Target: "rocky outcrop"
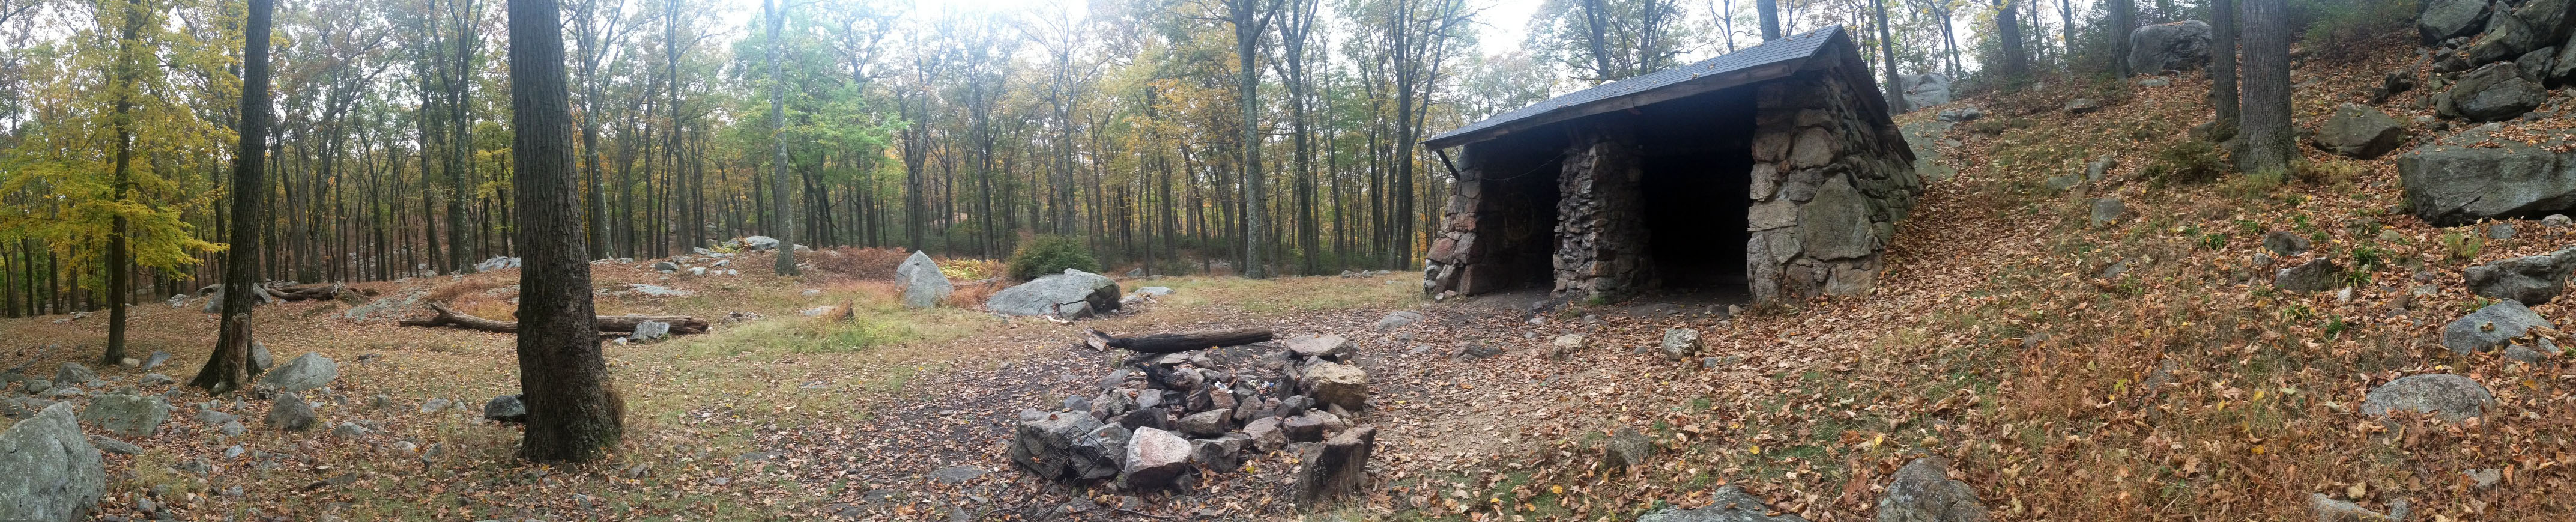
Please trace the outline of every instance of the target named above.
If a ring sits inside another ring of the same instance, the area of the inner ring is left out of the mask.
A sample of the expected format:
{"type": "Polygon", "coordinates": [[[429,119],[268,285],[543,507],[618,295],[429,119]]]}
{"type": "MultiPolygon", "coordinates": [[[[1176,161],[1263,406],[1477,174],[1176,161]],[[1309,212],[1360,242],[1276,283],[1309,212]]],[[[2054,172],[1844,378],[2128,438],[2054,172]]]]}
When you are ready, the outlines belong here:
{"type": "Polygon", "coordinates": [[[2361,413],[2374,416],[2384,416],[2401,412],[2428,414],[2447,421],[2456,422],[2483,414],[2484,406],[2495,399],[2491,392],[2474,380],[2454,374],[2420,374],[2394,380],[2369,391],[2361,408],[2361,413]]]}
{"type": "Polygon", "coordinates": [[[2460,226],[2487,219],[2533,218],[2576,210],[2576,153],[2566,141],[2554,140],[2531,143],[2491,136],[2493,129],[2473,129],[2422,146],[2398,156],[2397,164],[2407,203],[2413,214],[2435,226],[2460,226]]]}
{"type": "Polygon", "coordinates": [[[1949,103],[1952,98],[1952,81],[1948,76],[1937,74],[1923,74],[1919,75],[1899,75],[1898,80],[1903,93],[1902,97],[1907,108],[1914,109],[1949,103]]]}
{"type": "Polygon", "coordinates": [[[104,493],[106,475],[100,452],[81,432],[69,403],[56,403],[0,432],[0,520],[14,521],[65,522],[87,519],[104,493]]]}
{"type": "Polygon", "coordinates": [[[2212,26],[2196,19],[2146,26],[2133,30],[2130,35],[2131,53],[2127,58],[2130,71],[2140,74],[2156,74],[2168,71],[2184,71],[2195,70],[2205,65],[2211,57],[2212,26]]]}
{"type": "Polygon", "coordinates": [[[2489,0],[2431,0],[2426,2],[2418,21],[2418,29],[2426,43],[2440,42],[2452,38],[2471,35],[2483,29],[2490,13],[2489,0]]]}
{"type": "Polygon", "coordinates": [[[1898,470],[1893,476],[1877,506],[1877,521],[1882,522],[1982,522],[1989,520],[1987,511],[1967,484],[1947,478],[1949,461],[1940,457],[1923,457],[1916,459],[1898,470]]]}
{"type": "Polygon", "coordinates": [[[954,287],[940,270],[935,261],[921,251],[916,251],[896,268],[897,279],[903,286],[902,301],[905,306],[911,308],[927,308],[934,307],[954,292],[954,287]]]}
{"type": "Polygon", "coordinates": [[[2444,117],[2466,119],[2474,121],[2498,121],[2516,118],[2537,108],[2547,99],[2548,93],[2540,84],[2524,77],[2519,67],[2509,62],[2495,62],[2478,68],[2464,75],[2449,88],[2435,97],[2436,112],[2444,117]]]}
{"type": "Polygon", "coordinates": [[[2464,272],[2465,287],[2474,295],[2499,299],[2508,299],[2527,305],[2538,305],[2548,303],[2563,292],[2567,278],[2576,271],[2576,248],[2568,248],[2548,254],[2505,259],[2467,268],[2464,272]]]}
{"type": "Polygon", "coordinates": [[[2338,107],[2334,114],[2325,120],[2311,137],[2311,143],[2319,148],[2357,159],[2374,159],[2391,151],[2403,144],[2407,137],[2407,128],[2403,123],[2375,108],[2360,104],[2346,103],[2338,107]]]}
{"type": "Polygon", "coordinates": [[[1069,268],[1062,273],[1047,275],[995,293],[985,303],[987,310],[998,314],[1026,316],[1044,316],[1049,315],[1067,318],[1087,317],[1120,309],[1121,290],[1115,281],[1105,276],[1069,268]]]}
{"type": "Polygon", "coordinates": [[[1716,490],[1706,507],[1689,509],[1668,506],[1640,517],[1636,522],[1807,522],[1803,517],[1777,510],[1758,498],[1754,497],[1735,485],[1727,485],[1716,490]]]}

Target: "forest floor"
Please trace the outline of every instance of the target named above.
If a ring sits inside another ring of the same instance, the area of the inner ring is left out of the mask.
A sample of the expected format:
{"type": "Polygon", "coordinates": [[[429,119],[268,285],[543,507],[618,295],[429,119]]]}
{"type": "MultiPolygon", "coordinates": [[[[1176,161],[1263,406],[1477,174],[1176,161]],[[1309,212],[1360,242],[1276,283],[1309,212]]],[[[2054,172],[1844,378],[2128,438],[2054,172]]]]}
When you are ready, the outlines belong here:
{"type": "MultiPolygon", "coordinates": [[[[602,289],[646,281],[693,292],[687,297],[604,296],[601,311],[760,316],[671,341],[606,348],[627,408],[627,443],[611,461],[555,469],[510,458],[517,430],[459,409],[425,413],[418,406],[439,397],[471,406],[516,389],[508,336],[337,319],[345,303],[292,303],[262,308],[260,334],[280,360],[314,351],[344,362],[321,410],[324,421],[365,421],[377,429],[356,439],[259,429],[228,438],[193,420],[201,397],[183,389],[171,422],[135,456],[111,455],[110,515],[135,516],[135,497],[155,488],[177,518],[426,519],[1314,520],[1628,520],[1661,506],[1703,507],[1717,485],[1737,485],[1781,511],[1817,521],[1871,520],[1890,472],[1918,456],[1942,455],[1998,520],[2307,520],[2314,493],[2421,520],[2561,520],[2576,518],[2576,369],[2563,354],[2532,365],[2440,348],[2440,326],[2484,304],[2460,287],[2463,267],[2576,245],[2576,231],[2517,220],[2512,238],[2481,242],[2485,227],[2437,228],[2390,210],[2401,202],[2393,158],[2349,161],[2312,151],[2301,178],[2278,184],[2235,178],[2196,183],[2156,177],[2182,163],[2172,151],[2208,113],[2206,79],[2185,75],[2164,86],[2094,83],[1963,100],[1988,114],[1950,129],[1933,149],[1956,175],[1931,184],[1892,246],[1876,292],[1726,318],[1704,306],[1642,302],[1528,311],[1526,296],[1423,302],[1412,275],[1245,279],[1176,277],[1123,283],[1171,286],[1176,294],[1126,313],[1070,325],[954,309],[901,310],[886,282],[750,275],[665,278],[636,264],[597,265],[602,289]],[[1375,397],[1364,420],[1382,429],[1367,494],[1337,507],[1299,512],[1284,500],[1294,463],[1277,454],[1179,491],[1142,494],[1046,485],[1011,466],[1002,447],[1020,409],[1049,409],[1110,371],[1114,355],[1073,346],[1085,326],[1119,334],[1239,326],[1355,339],[1375,397]],[[2468,375],[2497,396],[2477,423],[2364,417],[2354,407],[2372,387],[2421,372],[2468,375]],[[2320,256],[2358,267],[2350,295],[2285,293],[2269,285],[2271,270],[2320,256]],[[1642,467],[1604,471],[1599,441],[1621,426],[1651,435],[1660,453],[1642,467]],[[2265,266],[2248,261],[2274,229],[2317,238],[2315,251],[2265,266]],[[1666,328],[1699,328],[1707,345],[1689,361],[1650,352],[1666,328]],[[2056,192],[2044,183],[2106,154],[2119,160],[2106,179],[2056,192]],[[1559,360],[1545,356],[1550,338],[1584,333],[1590,348],[1559,360]],[[2129,211],[2107,224],[2087,219],[2097,198],[2120,198],[2129,211]],[[1380,330],[1377,320],[1395,309],[1422,312],[1423,322],[1380,330]],[[854,305],[855,318],[801,317],[796,309],[854,305]],[[2075,96],[2100,100],[2103,111],[2075,116],[2059,108],[2075,96]],[[1452,358],[1467,345],[1503,349],[1491,359],[1452,358]],[[182,461],[212,462],[210,474],[177,471],[182,461]],[[2499,470],[2496,484],[2468,480],[2471,470],[2499,470]]],[[[2352,101],[2412,56],[2364,52],[2307,58],[2294,76],[2303,126],[2352,101]]],[[[99,316],[59,323],[55,317],[0,321],[0,354],[39,369],[92,357],[104,336],[99,316]]],[[[134,350],[177,354],[165,372],[184,379],[211,343],[215,320],[192,303],[138,307],[134,350]]],[[[516,271],[359,286],[383,293],[433,289],[491,317],[516,271]]],[[[256,420],[266,401],[226,398],[211,407],[256,420]]],[[[2403,120],[2423,113],[2417,92],[2380,106],[2403,120]]],[[[2563,132],[2564,120],[2509,123],[2533,132],[2563,132]]],[[[2533,309],[2563,318],[2566,300],[2533,309]]],[[[1921,124],[1940,106],[1898,118],[1921,124]]],[[[111,380],[141,373],[109,366],[111,380]]]]}

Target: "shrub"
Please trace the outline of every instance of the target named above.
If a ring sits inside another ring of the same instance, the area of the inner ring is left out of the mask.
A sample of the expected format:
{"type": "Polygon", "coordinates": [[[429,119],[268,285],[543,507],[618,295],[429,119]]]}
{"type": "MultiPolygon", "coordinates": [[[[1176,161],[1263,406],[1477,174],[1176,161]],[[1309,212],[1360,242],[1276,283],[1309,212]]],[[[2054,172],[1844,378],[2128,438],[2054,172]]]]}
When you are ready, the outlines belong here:
{"type": "Polygon", "coordinates": [[[2217,148],[2208,142],[2185,140],[2177,143],[2158,152],[2152,162],[2145,168],[2144,173],[2153,183],[2196,184],[2217,180],[2226,170],[2217,148]]]}
{"type": "Polygon", "coordinates": [[[2304,45],[2322,56],[2360,56],[2375,48],[2367,44],[2392,34],[2412,35],[2419,5],[2418,0],[2292,0],[2288,5],[2294,27],[2303,27],[2304,45]]]}
{"type": "Polygon", "coordinates": [[[2356,161],[2337,159],[2324,159],[2320,160],[2295,162],[2292,169],[2295,177],[2303,182],[2321,186],[2347,188],[2358,180],[2367,167],[2356,161]]]}
{"type": "Polygon", "coordinates": [[[1025,239],[1009,260],[1009,272],[1012,277],[1025,280],[1049,274],[1060,273],[1068,268],[1090,271],[1098,271],[1098,261],[1080,239],[1061,236],[1039,235],[1025,239]]]}

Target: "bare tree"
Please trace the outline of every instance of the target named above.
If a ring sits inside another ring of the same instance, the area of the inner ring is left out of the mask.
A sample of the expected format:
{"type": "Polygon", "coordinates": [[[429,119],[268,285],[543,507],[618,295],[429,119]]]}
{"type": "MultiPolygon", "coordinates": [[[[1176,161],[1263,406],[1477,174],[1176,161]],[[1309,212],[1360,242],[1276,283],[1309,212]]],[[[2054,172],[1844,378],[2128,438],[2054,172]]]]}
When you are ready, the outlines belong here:
{"type": "Polygon", "coordinates": [[[599,343],[588,258],[582,236],[580,185],[573,166],[573,137],[560,9],[557,0],[507,0],[515,204],[518,209],[518,243],[524,245],[516,345],[523,399],[529,413],[520,456],[533,461],[590,461],[604,456],[622,437],[622,401],[613,391],[599,343]]]}
{"type": "Polygon", "coordinates": [[[1778,40],[1784,37],[1782,28],[1778,0],[1757,0],[1756,7],[1758,17],[1760,22],[1763,42],[1768,42],[1778,40]]]}

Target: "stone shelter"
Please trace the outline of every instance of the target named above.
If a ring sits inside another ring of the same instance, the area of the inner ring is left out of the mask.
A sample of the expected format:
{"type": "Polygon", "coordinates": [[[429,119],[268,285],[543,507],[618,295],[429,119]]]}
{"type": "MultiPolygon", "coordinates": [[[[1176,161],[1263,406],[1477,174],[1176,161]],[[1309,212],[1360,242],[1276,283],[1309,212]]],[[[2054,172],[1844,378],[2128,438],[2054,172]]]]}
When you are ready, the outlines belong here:
{"type": "Polygon", "coordinates": [[[1885,265],[1882,252],[1923,187],[1913,168],[1914,155],[1890,118],[1886,101],[1851,37],[1838,27],[1828,27],[1683,66],[1577,91],[1433,136],[1422,143],[1437,153],[1455,179],[1426,260],[1424,290],[1436,299],[1544,285],[1557,296],[1621,298],[1660,288],[1711,289],[1769,302],[1869,292],[1885,265]]]}

